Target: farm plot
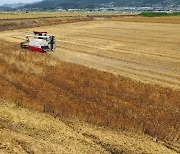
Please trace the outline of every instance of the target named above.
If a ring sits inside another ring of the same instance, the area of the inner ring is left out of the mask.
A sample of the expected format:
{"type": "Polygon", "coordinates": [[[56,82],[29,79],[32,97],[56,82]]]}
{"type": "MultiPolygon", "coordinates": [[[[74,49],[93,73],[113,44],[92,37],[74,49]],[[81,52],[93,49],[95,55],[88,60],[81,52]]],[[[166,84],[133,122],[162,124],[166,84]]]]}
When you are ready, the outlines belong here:
{"type": "MultiPolygon", "coordinates": [[[[155,142],[159,140],[163,141],[166,147],[173,150],[175,152],[179,153],[179,140],[180,136],[179,129],[179,110],[180,106],[179,101],[180,95],[179,91],[179,46],[178,42],[179,38],[179,24],[140,23],[96,20],[96,21],[65,24],[54,26],[49,26],[30,29],[24,29],[11,31],[1,32],[0,39],[1,48],[0,53],[0,99],[15,103],[19,106],[26,107],[39,111],[49,113],[56,117],[63,118],[74,119],[100,125],[114,129],[129,131],[135,133],[143,133],[155,138],[155,142]],[[34,30],[41,30],[56,35],[58,49],[48,55],[33,53],[20,48],[18,43],[24,40],[24,35],[34,30]],[[92,67],[97,69],[93,69],[61,61],[66,61],[92,67]],[[156,85],[144,84],[143,82],[162,85],[170,88],[166,88],[156,85]],[[117,76],[110,73],[121,75],[117,76]],[[137,83],[135,80],[142,81],[137,83]],[[132,80],[126,77],[136,79],[132,80]],[[104,72],[97,70],[103,70],[104,72]]],[[[108,147],[110,143],[99,141],[98,136],[85,133],[85,137],[108,147]]]]}
{"type": "Polygon", "coordinates": [[[25,34],[34,30],[44,30],[55,35],[57,40],[57,48],[56,52],[52,53],[54,56],[61,60],[80,64],[116,74],[126,76],[139,81],[147,83],[155,84],[176,89],[180,89],[180,46],[179,42],[180,38],[180,28],[179,24],[151,23],[128,22],[114,21],[106,21],[98,21],[83,22],[60,25],[35,28],[12,31],[2,32],[0,37],[9,41],[13,41],[19,42],[23,40],[25,34]]]}

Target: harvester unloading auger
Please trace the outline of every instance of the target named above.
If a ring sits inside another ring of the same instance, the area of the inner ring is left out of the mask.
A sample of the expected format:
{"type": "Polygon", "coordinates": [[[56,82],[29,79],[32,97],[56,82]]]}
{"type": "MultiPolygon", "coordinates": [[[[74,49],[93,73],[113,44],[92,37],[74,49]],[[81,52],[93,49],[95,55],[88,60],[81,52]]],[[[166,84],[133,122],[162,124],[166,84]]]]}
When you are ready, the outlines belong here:
{"type": "Polygon", "coordinates": [[[31,51],[36,52],[40,52],[42,53],[48,51],[55,51],[56,45],[55,37],[52,35],[47,35],[47,32],[44,32],[34,31],[34,35],[26,35],[26,40],[25,42],[21,42],[20,44],[22,48],[27,48],[31,51]]]}

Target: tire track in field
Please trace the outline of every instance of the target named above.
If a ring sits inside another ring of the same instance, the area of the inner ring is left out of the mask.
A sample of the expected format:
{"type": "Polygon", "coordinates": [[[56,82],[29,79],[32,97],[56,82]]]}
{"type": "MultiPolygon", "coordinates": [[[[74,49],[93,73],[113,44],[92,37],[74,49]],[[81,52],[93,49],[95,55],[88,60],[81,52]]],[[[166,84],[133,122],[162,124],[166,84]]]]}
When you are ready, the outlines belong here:
{"type": "MultiPolygon", "coordinates": [[[[146,68],[147,66],[149,71],[150,67],[152,68],[151,72],[152,70],[153,72],[153,67],[159,68],[158,67],[150,63],[145,63],[135,60],[129,60],[127,57],[126,59],[117,55],[115,56],[102,53],[93,52],[92,49],[90,52],[90,49],[85,51],[80,49],[80,48],[77,47],[74,51],[74,48],[71,48],[69,44],[68,48],[67,46],[63,46],[61,43],[61,46],[58,47],[62,48],[72,50],[75,52],[79,52],[86,53],[91,55],[95,55],[101,57],[109,58],[110,59],[119,60],[123,62],[132,64],[133,65],[138,65],[142,66],[146,65],[146,68]]],[[[173,70],[169,68],[166,68],[165,67],[166,71],[170,71],[174,73],[175,77],[176,75],[178,79],[180,78],[180,74],[176,72],[179,70],[177,70],[173,71],[173,70]]],[[[172,77],[168,72],[167,74],[165,73],[167,76],[171,76],[172,77]]],[[[100,49],[95,49],[98,50],[100,49]]]]}
{"type": "MultiPolygon", "coordinates": [[[[136,41],[132,40],[134,41],[130,41],[127,39],[122,38],[120,39],[116,39],[118,38],[114,39],[112,36],[112,38],[108,36],[108,38],[105,38],[95,35],[92,36],[90,33],[90,36],[86,35],[74,34],[74,36],[77,36],[72,38],[78,38],[76,37],[87,39],[88,41],[92,41],[90,40],[93,39],[97,41],[96,44],[102,41],[103,42],[107,41],[108,43],[111,39],[111,42],[118,42],[125,45],[125,43],[130,51],[132,49],[129,49],[129,46],[134,47],[135,43],[138,46],[144,46],[143,49],[143,51],[145,47],[146,50],[145,51],[152,52],[153,51],[149,49],[151,46],[152,48],[152,44],[148,43],[144,43],[140,41],[142,40],[137,41],[136,39],[136,41]],[[148,49],[150,50],[148,51],[148,50],[148,49]]],[[[165,50],[159,52],[159,51],[157,50],[155,54],[158,53],[158,52],[162,54],[164,53],[167,54],[167,58],[169,53],[169,50],[174,50],[173,53],[179,54],[179,47],[175,46],[167,47],[168,46],[164,47],[165,50]]],[[[160,45],[161,44],[156,43],[158,44],[154,44],[153,43],[153,47],[157,48],[155,49],[159,49],[160,45]]],[[[163,47],[163,46],[164,45],[160,46],[163,47]]],[[[101,43],[100,45],[102,45],[101,43]]]]}
{"type": "MultiPolygon", "coordinates": [[[[121,62],[125,62],[120,64],[122,65],[114,66],[106,65],[108,71],[112,72],[113,69],[116,73],[118,72],[123,75],[124,74],[125,76],[125,74],[130,77],[132,77],[133,75],[134,78],[139,80],[140,76],[147,79],[141,79],[141,81],[148,82],[152,82],[160,84],[166,85],[169,87],[173,87],[172,85],[179,88],[180,86],[179,78],[179,74],[175,72],[174,73],[173,75],[171,74],[160,73],[156,71],[150,70],[149,66],[150,67],[152,67],[154,66],[150,64],[146,64],[135,61],[128,60],[121,58],[110,57],[105,55],[96,53],[88,52],[88,50],[86,50],[86,52],[81,50],[78,48],[80,50],[74,49],[63,47],[62,43],[61,46],[57,46],[60,48],[66,49],[66,51],[70,51],[77,52],[85,53],[89,55],[97,56],[100,58],[105,58],[110,61],[113,60],[121,62]],[[144,65],[148,66],[148,69],[143,68],[143,64],[144,65]],[[136,65],[136,69],[134,66],[132,65],[136,65]],[[173,81],[170,80],[174,79],[173,80],[173,81]],[[132,66],[129,65],[131,64],[132,66]],[[137,66],[140,65],[142,66],[137,66]],[[122,73],[123,71],[123,74],[122,73]]],[[[18,37],[13,37],[13,38],[18,39],[23,39],[18,37]]],[[[73,44],[73,42],[69,42],[69,44],[73,44]]],[[[98,50],[95,46],[94,48],[97,50],[98,50]]],[[[90,60],[86,59],[86,62],[90,60]]],[[[100,62],[98,65],[102,65],[100,62]]],[[[81,63],[84,65],[87,65],[83,63],[81,63]]],[[[89,46],[87,43],[86,49],[88,45],[89,46]]],[[[82,46],[84,45],[79,44],[82,46]]],[[[170,70],[169,70],[169,71],[173,72],[170,70]]],[[[105,70],[104,68],[103,70],[105,70]]]]}
{"type": "MultiPolygon", "coordinates": [[[[175,87],[180,90],[180,57],[179,48],[180,46],[178,42],[179,35],[178,34],[180,29],[178,25],[169,24],[147,23],[126,22],[126,23],[115,21],[94,21],[87,24],[80,23],[68,24],[61,26],[53,26],[55,27],[48,26],[43,28],[51,34],[56,34],[57,44],[57,50],[52,54],[61,60],[84,65],[117,74],[124,75],[143,82],[156,83],[170,87],[175,87]]],[[[27,29],[20,31],[15,31],[13,38],[11,36],[14,34],[9,32],[7,40],[16,41],[23,39],[19,37],[18,33],[21,34],[33,31],[35,29],[27,29]]],[[[38,28],[42,30],[42,27],[38,28]]]]}
{"type": "MultiPolygon", "coordinates": [[[[164,83],[168,83],[173,84],[179,86],[179,81],[180,79],[178,67],[177,68],[167,67],[167,65],[159,67],[152,63],[153,59],[160,59],[159,65],[165,61],[173,62],[174,65],[179,65],[180,59],[178,56],[173,56],[174,54],[167,53],[162,53],[162,51],[158,52],[149,52],[147,47],[145,50],[130,49],[123,46],[117,46],[118,42],[122,42],[121,35],[125,35],[123,42],[127,42],[132,44],[134,43],[138,44],[142,46],[149,46],[150,44],[146,42],[152,40],[154,43],[157,38],[157,47],[160,40],[157,33],[155,38],[151,39],[149,37],[149,33],[147,37],[145,34],[145,41],[141,42],[142,38],[134,40],[135,39],[134,35],[130,40],[126,35],[130,32],[129,31],[125,33],[123,32],[119,35],[112,27],[103,29],[105,27],[101,26],[103,27],[97,28],[93,31],[86,31],[88,30],[82,31],[81,29],[80,33],[74,33],[70,35],[65,36],[61,36],[61,44],[60,48],[70,50],[76,52],[80,52],[96,55],[100,57],[105,57],[110,59],[108,60],[119,60],[124,62],[124,68],[135,72],[133,74],[137,76],[142,74],[146,78],[151,75],[151,80],[157,78],[160,82],[163,78],[164,83]],[[137,55],[138,54],[145,57],[147,56],[151,61],[148,62],[139,60],[138,62],[137,55]],[[116,44],[112,49],[106,50],[107,42],[116,44]],[[136,56],[133,60],[128,57],[125,58],[126,54],[132,56],[130,57],[136,56]],[[111,34],[112,30],[114,32],[111,34]]],[[[163,44],[166,43],[170,46],[176,44],[171,42],[162,42],[163,44]]],[[[123,66],[118,66],[121,67],[123,66]]]]}
{"type": "MultiPolygon", "coordinates": [[[[170,55],[166,54],[160,54],[148,52],[149,51],[143,52],[146,50],[142,51],[134,49],[131,49],[131,51],[127,48],[119,46],[117,46],[112,50],[111,48],[111,54],[112,52],[120,54],[123,53],[127,53],[131,52],[131,54],[138,54],[156,57],[163,58],[163,59],[166,58],[166,60],[171,60],[172,62],[172,59],[177,62],[180,62],[180,58],[170,55]]],[[[58,42],[60,42],[61,46],[64,42],[65,43],[76,45],[79,45],[83,47],[84,45],[84,48],[91,48],[99,50],[106,50],[106,47],[103,47],[105,48],[99,46],[99,42],[97,45],[97,42],[90,42],[78,39],[72,41],[68,40],[58,40],[58,42]]],[[[101,44],[102,46],[106,46],[108,44],[101,44]]]]}
{"type": "MultiPolygon", "coordinates": [[[[110,34],[110,35],[113,34],[112,36],[114,36],[115,33],[115,36],[121,35],[119,36],[123,35],[123,37],[128,38],[130,37],[141,38],[141,40],[143,35],[143,38],[146,38],[146,40],[150,40],[157,41],[163,43],[173,44],[174,46],[174,44],[179,45],[176,43],[179,43],[178,38],[178,37],[177,33],[168,33],[162,32],[159,34],[155,32],[157,31],[147,31],[147,29],[140,30],[130,29],[124,28],[118,29],[120,31],[121,29],[121,33],[118,33],[117,29],[115,28],[113,26],[110,32],[108,31],[111,29],[106,27],[96,28],[96,32],[95,34],[103,33],[110,34]],[[163,36],[167,36],[166,40],[164,40],[160,37],[159,36],[159,35],[163,36]],[[172,37],[172,34],[176,34],[177,35],[176,38],[177,36],[176,40],[173,35],[172,37]],[[152,38],[152,34],[153,32],[153,36],[152,38]],[[132,35],[129,35],[130,34],[132,35]],[[173,39],[175,40],[172,40],[173,39]]],[[[86,31],[84,31],[84,33],[89,33],[86,31]]],[[[92,34],[94,34],[93,32],[92,34]]]]}
{"type": "Polygon", "coordinates": [[[170,87],[173,87],[180,88],[180,77],[166,74],[162,74],[157,72],[149,71],[149,69],[146,69],[142,67],[141,68],[135,67],[130,66],[129,62],[122,63],[119,59],[115,59],[108,57],[100,55],[89,53],[83,52],[81,51],[79,52],[80,54],[83,58],[80,59],[77,53],[79,51],[72,51],[72,50],[67,48],[63,48],[63,51],[60,52],[68,53],[68,55],[64,56],[69,58],[65,59],[63,57],[59,57],[59,59],[71,62],[73,62],[87,66],[88,66],[106,71],[117,74],[125,75],[129,77],[135,76],[134,77],[135,79],[146,82],[152,83],[156,83],[166,85],[170,87]],[[72,57],[70,56],[71,54],[72,56],[72,57]],[[105,63],[102,62],[107,62],[105,63]]]}
{"type": "MultiPolygon", "coordinates": [[[[163,45],[162,46],[166,45],[166,42],[163,42],[163,43],[159,42],[159,43],[153,42],[151,42],[155,40],[151,40],[151,39],[147,41],[148,40],[144,41],[143,39],[133,38],[132,37],[130,38],[123,36],[124,37],[113,35],[115,36],[108,36],[104,34],[99,34],[99,35],[91,33],[92,34],[74,34],[74,36],[85,37],[96,38],[94,39],[110,40],[119,42],[128,43],[135,44],[140,46],[151,47],[153,44],[153,47],[159,47],[160,45],[160,43],[163,45]]],[[[170,44],[172,45],[168,45],[169,48],[179,48],[178,46],[180,46],[180,45],[177,44],[176,43],[176,47],[175,46],[174,44],[170,44]]]]}
{"type": "MultiPolygon", "coordinates": [[[[65,60],[63,56],[61,57],[59,57],[59,59],[64,61],[71,62],[83,65],[89,67],[90,67],[104,71],[106,71],[114,74],[126,76],[128,77],[142,82],[154,84],[159,84],[164,86],[173,88],[178,89],[180,88],[180,84],[175,84],[170,80],[167,81],[165,78],[165,80],[161,78],[157,79],[157,77],[153,75],[150,76],[149,74],[141,76],[143,75],[138,72],[140,71],[136,72],[132,70],[127,70],[129,69],[119,67],[109,63],[107,64],[102,65],[102,62],[106,61],[98,58],[97,62],[91,59],[92,58],[96,58],[94,57],[92,57],[90,58],[89,55],[88,56],[89,58],[86,58],[82,59],[78,57],[84,56],[86,56],[85,55],[81,53],[80,56],[78,55],[77,57],[77,53],[73,54],[73,52],[69,54],[73,55],[71,56],[67,55],[67,51],[66,49],[66,56],[65,54],[66,59],[65,60]],[[77,60],[78,59],[78,62],[77,60]]],[[[57,55],[55,55],[56,57],[57,59],[57,55]]],[[[72,52],[70,51],[68,51],[68,52],[72,52]]]]}
{"type": "Polygon", "coordinates": [[[147,29],[136,29],[124,28],[120,28],[122,29],[118,31],[115,29],[114,31],[114,27],[101,27],[94,29],[91,31],[83,31],[83,36],[84,34],[88,36],[89,34],[92,35],[97,35],[101,36],[108,35],[113,37],[114,38],[121,38],[119,37],[123,36],[123,38],[130,39],[133,37],[136,38],[140,38],[141,40],[157,42],[157,41],[161,43],[166,43],[174,45],[174,44],[178,45],[179,41],[178,40],[178,33],[172,33],[174,32],[169,33],[162,31],[163,32],[156,31],[152,31],[152,29],[149,33],[149,31],[146,32],[147,29]],[[163,34],[164,35],[166,36],[166,39],[162,39],[163,34]],[[172,34],[177,34],[174,36],[172,36],[172,34]],[[159,33],[156,33],[157,32],[159,33]]]}
{"type": "MultiPolygon", "coordinates": [[[[75,43],[86,44],[88,46],[94,46],[98,44],[98,47],[100,47],[104,48],[108,43],[110,44],[117,43],[115,44],[119,43],[118,46],[119,47],[123,47],[123,49],[127,50],[125,47],[126,47],[123,43],[122,41],[122,43],[118,41],[114,41],[109,39],[105,39],[104,37],[104,39],[96,37],[84,36],[79,35],[75,34],[78,37],[74,37],[72,38],[68,36],[61,36],[57,38],[61,41],[65,41],[69,43],[75,43]]],[[[173,51],[173,53],[163,51],[163,54],[161,50],[161,52],[156,51],[155,53],[147,49],[143,49],[143,51],[142,51],[139,49],[137,49],[131,48],[132,51],[136,51],[142,53],[142,54],[153,55],[162,56],[166,57],[173,58],[177,59],[177,57],[173,56],[176,51],[173,51]]],[[[177,53],[178,54],[179,54],[178,50],[177,53]]],[[[128,51],[129,50],[131,49],[128,49],[128,51]]]]}
{"type": "MultiPolygon", "coordinates": [[[[96,45],[94,43],[94,46],[90,45],[89,45],[85,43],[80,44],[80,42],[77,43],[76,41],[66,41],[62,40],[62,41],[59,40],[60,43],[61,41],[61,45],[59,46],[60,48],[63,47],[71,49],[75,51],[77,50],[79,52],[85,52],[91,54],[91,53],[94,54],[101,56],[101,55],[104,56],[108,57],[112,59],[115,58],[113,59],[125,60],[130,62],[134,62],[134,64],[138,64],[145,65],[149,67],[154,67],[156,66],[152,63],[147,62],[143,61],[139,61],[139,59],[137,59],[138,55],[136,54],[139,54],[140,58],[141,58],[143,54],[146,56],[146,53],[141,54],[141,51],[140,53],[137,51],[132,51],[132,52],[127,49],[121,48],[118,49],[120,50],[114,49],[110,49],[106,50],[106,48],[100,48],[96,45]],[[136,56],[137,57],[133,59],[129,59],[133,57],[134,56],[136,56]],[[84,48],[86,48],[86,51],[84,51],[84,48]],[[129,57],[128,53],[129,54],[130,52],[130,57],[129,57]],[[125,55],[125,56],[123,55],[124,53],[125,55]]],[[[169,60],[171,63],[174,62],[174,64],[179,64],[180,66],[180,61],[176,60],[169,59],[165,59],[167,58],[159,55],[158,56],[152,55],[150,55],[154,58],[158,58],[160,61],[169,60]]],[[[167,68],[167,67],[164,69],[168,70],[175,71],[174,73],[178,71],[180,71],[179,69],[171,68],[167,68]]],[[[159,66],[157,67],[156,65],[157,69],[159,66]]],[[[178,72],[177,74],[179,74],[178,72]]]]}

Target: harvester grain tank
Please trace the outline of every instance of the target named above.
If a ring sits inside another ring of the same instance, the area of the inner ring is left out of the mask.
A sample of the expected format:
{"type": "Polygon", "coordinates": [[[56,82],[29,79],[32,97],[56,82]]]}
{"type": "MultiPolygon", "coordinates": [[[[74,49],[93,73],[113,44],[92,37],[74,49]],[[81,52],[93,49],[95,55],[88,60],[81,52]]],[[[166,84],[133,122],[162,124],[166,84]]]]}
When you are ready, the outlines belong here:
{"type": "Polygon", "coordinates": [[[34,35],[26,35],[26,40],[25,42],[21,42],[20,44],[22,48],[27,48],[31,51],[36,52],[40,52],[42,53],[48,51],[55,51],[56,45],[55,37],[52,35],[47,35],[47,32],[44,32],[34,31],[34,35]]]}

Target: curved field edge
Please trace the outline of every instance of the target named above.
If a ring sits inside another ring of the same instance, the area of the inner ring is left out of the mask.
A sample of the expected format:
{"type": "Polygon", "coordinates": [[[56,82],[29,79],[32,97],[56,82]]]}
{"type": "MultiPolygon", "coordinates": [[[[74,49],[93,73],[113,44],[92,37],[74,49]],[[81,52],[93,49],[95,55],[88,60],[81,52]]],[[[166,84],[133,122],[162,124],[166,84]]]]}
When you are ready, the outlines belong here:
{"type": "Polygon", "coordinates": [[[0,55],[0,98],[12,101],[21,106],[35,109],[36,110],[50,113],[54,116],[63,117],[82,120],[87,122],[110,127],[114,129],[128,130],[134,132],[142,132],[162,140],[173,141],[178,143],[180,138],[179,130],[180,126],[180,120],[179,122],[180,112],[179,113],[180,106],[179,101],[180,95],[179,91],[161,87],[157,85],[152,85],[134,81],[128,78],[117,76],[78,65],[57,61],[48,55],[44,55],[30,52],[20,49],[18,45],[16,44],[3,41],[0,41],[1,48],[0,55]]]}

